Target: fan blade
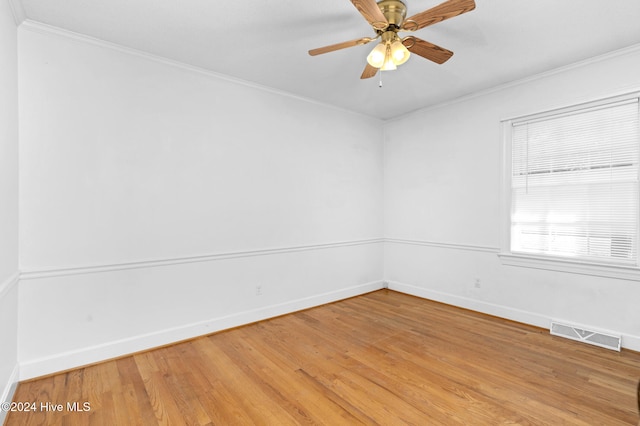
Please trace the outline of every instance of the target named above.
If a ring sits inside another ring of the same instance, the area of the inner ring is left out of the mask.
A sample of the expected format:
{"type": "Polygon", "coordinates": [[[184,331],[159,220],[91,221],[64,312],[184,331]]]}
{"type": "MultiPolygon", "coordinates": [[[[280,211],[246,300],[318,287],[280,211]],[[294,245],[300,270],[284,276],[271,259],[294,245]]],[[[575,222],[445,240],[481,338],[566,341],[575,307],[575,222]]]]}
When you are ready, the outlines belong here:
{"type": "Polygon", "coordinates": [[[327,46],[310,50],[308,51],[309,55],[314,56],[342,49],[366,44],[374,40],[373,38],[365,37],[359,39],[348,41],[327,46]]]}
{"type": "Polygon", "coordinates": [[[409,51],[434,62],[440,64],[444,63],[453,56],[453,52],[418,38],[410,36],[403,39],[402,42],[409,51]]]}
{"type": "Polygon", "coordinates": [[[356,7],[363,17],[372,25],[374,29],[379,30],[383,30],[387,28],[389,24],[386,18],[380,9],[375,0],[351,0],[352,4],[356,7]]]}
{"type": "Polygon", "coordinates": [[[363,79],[367,79],[373,77],[377,74],[378,70],[378,68],[376,68],[367,63],[367,64],[360,78],[363,79]]]}
{"type": "Polygon", "coordinates": [[[407,18],[402,25],[402,29],[406,31],[415,31],[425,27],[465,13],[475,9],[475,4],[474,0],[448,0],[432,8],[407,18]]]}

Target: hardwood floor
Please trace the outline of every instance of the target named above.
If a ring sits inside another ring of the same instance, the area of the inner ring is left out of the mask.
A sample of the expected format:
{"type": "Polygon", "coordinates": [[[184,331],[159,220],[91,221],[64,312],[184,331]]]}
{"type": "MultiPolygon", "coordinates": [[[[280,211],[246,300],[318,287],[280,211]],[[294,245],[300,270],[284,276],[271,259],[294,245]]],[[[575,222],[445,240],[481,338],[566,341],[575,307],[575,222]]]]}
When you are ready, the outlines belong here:
{"type": "Polygon", "coordinates": [[[5,425],[168,425],[297,424],[472,425],[519,424],[552,425],[638,424],[637,385],[640,374],[640,353],[624,350],[619,353],[551,336],[548,331],[381,289],[373,293],[127,357],[20,384],[13,401],[37,404],[37,412],[10,412],[5,425]],[[63,404],[62,411],[42,411],[48,405],[63,404]],[[68,410],[74,402],[89,411],[68,410]]]}

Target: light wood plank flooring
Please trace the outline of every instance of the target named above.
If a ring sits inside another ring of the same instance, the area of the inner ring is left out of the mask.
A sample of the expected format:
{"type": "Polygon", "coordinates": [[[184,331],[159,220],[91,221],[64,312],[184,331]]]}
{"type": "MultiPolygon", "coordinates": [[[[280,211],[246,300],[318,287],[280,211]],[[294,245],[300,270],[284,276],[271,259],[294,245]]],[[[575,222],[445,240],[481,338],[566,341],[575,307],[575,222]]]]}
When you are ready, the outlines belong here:
{"type": "Polygon", "coordinates": [[[236,425],[254,424],[265,425],[314,424],[457,425],[531,424],[536,425],[634,425],[638,423],[637,385],[640,374],[640,353],[624,350],[619,353],[551,336],[548,331],[382,289],[365,295],[135,355],[20,384],[13,401],[37,404],[38,412],[9,413],[6,425],[236,425]],[[69,411],[68,402],[89,403],[90,411],[69,411]],[[62,412],[40,411],[41,404],[63,404],[62,412]]]}

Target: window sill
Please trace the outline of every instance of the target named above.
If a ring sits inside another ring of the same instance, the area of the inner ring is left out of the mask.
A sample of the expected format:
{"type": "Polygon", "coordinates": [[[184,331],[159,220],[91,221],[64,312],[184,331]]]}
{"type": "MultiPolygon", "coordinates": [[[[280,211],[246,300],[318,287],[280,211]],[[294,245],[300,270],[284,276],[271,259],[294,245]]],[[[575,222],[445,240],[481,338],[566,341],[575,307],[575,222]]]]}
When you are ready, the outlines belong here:
{"type": "Polygon", "coordinates": [[[577,261],[523,254],[503,253],[498,254],[503,265],[532,268],[594,276],[604,277],[636,281],[640,281],[640,268],[629,265],[616,265],[577,261]]]}

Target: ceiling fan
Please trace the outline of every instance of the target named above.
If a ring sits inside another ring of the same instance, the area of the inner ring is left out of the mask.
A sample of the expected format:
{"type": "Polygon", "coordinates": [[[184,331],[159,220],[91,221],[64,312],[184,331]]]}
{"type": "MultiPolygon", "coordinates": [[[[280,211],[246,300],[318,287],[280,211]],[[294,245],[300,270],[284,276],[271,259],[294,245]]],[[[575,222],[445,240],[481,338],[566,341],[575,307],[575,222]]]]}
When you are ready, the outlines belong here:
{"type": "Polygon", "coordinates": [[[342,49],[366,44],[380,38],[380,42],[367,57],[367,64],[362,74],[361,79],[371,78],[377,74],[378,70],[392,70],[408,60],[410,52],[439,64],[446,62],[453,54],[453,52],[411,35],[403,38],[399,37],[398,32],[403,31],[414,31],[476,9],[474,0],[448,0],[434,7],[411,16],[405,20],[407,9],[405,5],[401,0],[382,0],[377,2],[373,0],[350,0],[372,27],[376,34],[373,38],[365,37],[310,50],[309,55],[314,56],[342,49]]]}

